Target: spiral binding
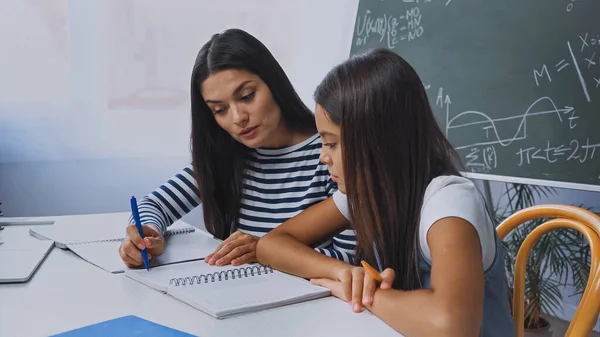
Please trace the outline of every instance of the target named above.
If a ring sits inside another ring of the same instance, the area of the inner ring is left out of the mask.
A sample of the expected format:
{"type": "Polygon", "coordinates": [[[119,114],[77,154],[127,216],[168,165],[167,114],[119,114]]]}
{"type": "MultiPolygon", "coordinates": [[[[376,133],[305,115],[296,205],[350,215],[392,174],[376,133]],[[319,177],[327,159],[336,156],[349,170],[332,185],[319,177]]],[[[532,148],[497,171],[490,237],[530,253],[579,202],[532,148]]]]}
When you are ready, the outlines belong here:
{"type": "Polygon", "coordinates": [[[265,274],[273,273],[273,268],[267,265],[260,265],[256,266],[243,267],[221,271],[208,274],[195,275],[190,277],[174,278],[169,281],[169,285],[182,286],[213,282],[218,282],[231,279],[232,280],[238,278],[254,276],[265,274]]]}
{"type": "MultiPolygon", "coordinates": [[[[67,245],[79,245],[99,243],[103,243],[122,242],[124,239],[124,237],[120,238],[119,238],[100,240],[96,240],[76,242],[71,242],[64,244],[67,245]]],[[[181,228],[179,229],[170,229],[166,231],[165,236],[165,237],[169,237],[173,236],[186,234],[190,233],[195,232],[195,228],[181,228]]]]}
{"type": "Polygon", "coordinates": [[[75,245],[80,245],[96,243],[103,243],[120,242],[124,239],[122,238],[118,238],[114,239],[98,240],[87,241],[75,242],[71,242],[64,244],[72,246],[75,245]]]}
{"type": "Polygon", "coordinates": [[[166,231],[165,236],[172,236],[186,234],[190,233],[195,232],[195,228],[181,228],[179,229],[170,229],[166,231]]]}

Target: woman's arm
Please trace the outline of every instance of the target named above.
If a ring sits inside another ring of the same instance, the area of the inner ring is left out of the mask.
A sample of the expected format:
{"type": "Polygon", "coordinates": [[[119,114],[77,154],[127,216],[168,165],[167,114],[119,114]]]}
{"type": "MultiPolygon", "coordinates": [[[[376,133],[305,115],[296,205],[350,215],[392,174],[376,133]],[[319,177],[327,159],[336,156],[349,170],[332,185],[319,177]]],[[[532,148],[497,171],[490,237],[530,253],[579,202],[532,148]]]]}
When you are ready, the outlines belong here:
{"type": "Polygon", "coordinates": [[[356,249],[356,235],[354,230],[349,229],[337,234],[333,237],[332,242],[328,247],[322,248],[315,248],[316,251],[325,255],[339,260],[349,264],[354,264],[354,257],[356,249]]]}
{"type": "Polygon", "coordinates": [[[432,258],[431,288],[412,291],[376,290],[370,310],[394,329],[407,336],[479,336],[482,320],[484,292],[484,272],[479,238],[473,225],[459,218],[445,218],[436,222],[430,229],[427,236],[432,258]]]}
{"type": "Polygon", "coordinates": [[[197,206],[200,202],[192,168],[188,166],[151,193],[141,199],[138,204],[140,219],[143,226],[144,238],[143,240],[134,224],[132,214],[129,218],[129,225],[126,230],[127,234],[119,248],[120,257],[129,268],[143,265],[141,250],[148,249],[149,258],[163,254],[165,250],[165,242],[163,235],[170,225],[197,206]]]}
{"type": "Polygon", "coordinates": [[[320,243],[349,228],[349,223],[339,210],[331,197],[321,202],[308,208],[302,212],[271,231],[259,240],[256,251],[257,258],[260,263],[269,265],[279,270],[306,278],[326,277],[331,278],[335,277],[334,269],[347,266],[344,262],[328,257],[312,248],[320,243]]]}
{"type": "MultiPolygon", "coordinates": [[[[354,264],[354,256],[356,252],[356,235],[355,231],[351,229],[338,233],[334,236],[330,245],[325,248],[314,248],[319,252],[328,256],[350,264],[354,264]]],[[[339,206],[334,196],[335,194],[339,194],[337,183],[328,175],[326,190],[328,197],[334,197],[334,201],[339,211],[339,206]]],[[[326,168],[326,165],[322,164],[324,168],[326,168]]],[[[346,202],[344,198],[344,202],[346,202]]]]}
{"type": "MultiPolygon", "coordinates": [[[[163,235],[169,226],[199,205],[200,201],[192,166],[190,165],[174,176],[151,193],[140,200],[138,204],[141,223],[144,225],[149,225],[156,228],[163,235]]],[[[130,215],[129,223],[134,224],[133,219],[130,215]]]]}

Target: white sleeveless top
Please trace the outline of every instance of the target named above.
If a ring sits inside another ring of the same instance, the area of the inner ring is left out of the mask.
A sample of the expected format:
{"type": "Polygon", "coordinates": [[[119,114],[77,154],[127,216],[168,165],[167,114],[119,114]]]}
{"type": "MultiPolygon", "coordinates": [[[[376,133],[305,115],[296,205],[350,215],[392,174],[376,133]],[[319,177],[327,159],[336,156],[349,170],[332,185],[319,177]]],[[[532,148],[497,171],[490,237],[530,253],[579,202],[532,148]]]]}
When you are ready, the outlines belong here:
{"type": "MultiPolygon", "coordinates": [[[[483,197],[473,182],[466,178],[458,176],[438,176],[432,180],[426,189],[422,206],[419,227],[419,236],[421,253],[430,263],[431,259],[430,249],[427,242],[427,233],[434,223],[443,218],[452,217],[460,218],[470,223],[476,230],[479,237],[482,253],[484,270],[488,269],[493,263],[496,251],[495,238],[495,228],[488,215],[483,197]]],[[[346,195],[337,190],[333,195],[333,199],[340,212],[350,221],[350,215],[346,195]]]]}

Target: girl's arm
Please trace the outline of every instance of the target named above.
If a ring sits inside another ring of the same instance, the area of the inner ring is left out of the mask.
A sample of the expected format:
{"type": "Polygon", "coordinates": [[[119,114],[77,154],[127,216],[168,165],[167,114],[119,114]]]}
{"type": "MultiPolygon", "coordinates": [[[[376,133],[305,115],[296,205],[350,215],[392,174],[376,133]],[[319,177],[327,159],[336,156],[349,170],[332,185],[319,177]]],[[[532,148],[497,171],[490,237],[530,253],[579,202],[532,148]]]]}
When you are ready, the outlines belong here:
{"type": "Polygon", "coordinates": [[[349,228],[349,223],[339,210],[331,197],[321,202],[308,208],[271,231],[259,240],[256,251],[258,262],[269,265],[276,269],[305,278],[314,278],[318,277],[335,278],[335,268],[343,268],[348,265],[337,259],[331,258],[311,248],[331,238],[336,234],[349,228]]]}
{"type": "MultiPolygon", "coordinates": [[[[484,272],[479,238],[474,226],[461,218],[444,218],[436,222],[429,230],[427,238],[431,253],[432,267],[430,289],[408,291],[386,290],[376,289],[372,305],[367,308],[396,330],[407,336],[479,336],[482,320],[484,292],[484,272]]],[[[402,277],[401,272],[395,277],[402,277]]]]}

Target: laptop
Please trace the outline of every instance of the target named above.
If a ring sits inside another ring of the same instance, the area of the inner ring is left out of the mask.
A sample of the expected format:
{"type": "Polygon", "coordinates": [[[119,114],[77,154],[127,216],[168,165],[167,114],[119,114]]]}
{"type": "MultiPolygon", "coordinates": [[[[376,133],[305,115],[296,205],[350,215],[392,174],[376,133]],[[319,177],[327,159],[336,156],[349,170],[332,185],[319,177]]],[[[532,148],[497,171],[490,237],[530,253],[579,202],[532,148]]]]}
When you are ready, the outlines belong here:
{"type": "Polygon", "coordinates": [[[25,243],[19,240],[0,242],[0,284],[5,283],[19,283],[28,282],[54,246],[54,241],[48,240],[29,240],[25,243]]]}

